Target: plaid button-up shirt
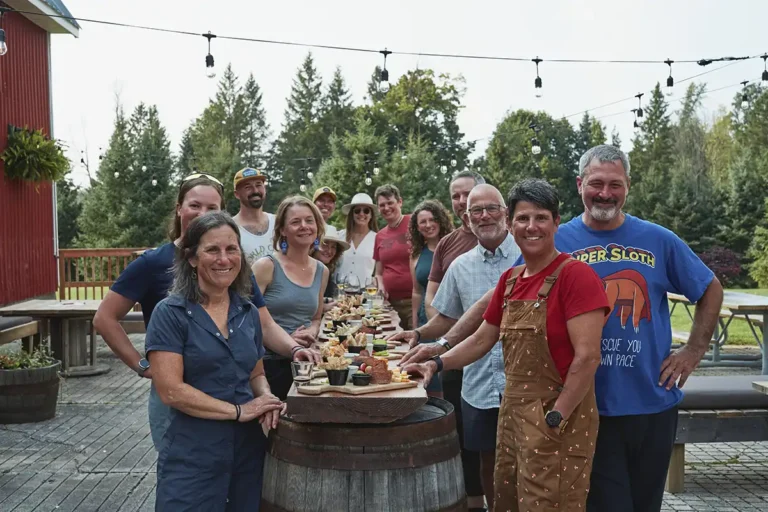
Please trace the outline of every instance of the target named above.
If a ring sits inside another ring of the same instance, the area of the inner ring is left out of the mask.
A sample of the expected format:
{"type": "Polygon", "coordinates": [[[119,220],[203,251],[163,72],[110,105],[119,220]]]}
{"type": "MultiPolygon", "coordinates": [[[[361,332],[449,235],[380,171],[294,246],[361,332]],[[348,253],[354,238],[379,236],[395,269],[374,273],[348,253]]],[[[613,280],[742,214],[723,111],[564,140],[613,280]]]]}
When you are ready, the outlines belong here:
{"type": "MultiPolygon", "coordinates": [[[[439,313],[451,318],[458,319],[486,293],[496,286],[502,274],[513,265],[521,253],[512,236],[509,233],[500,246],[493,253],[479,245],[454,260],[440,285],[432,305],[439,313]]],[[[478,409],[486,409],[499,408],[502,394],[505,386],[505,377],[502,344],[497,342],[490,351],[481,358],[465,367],[463,375],[462,398],[472,406],[478,409]]]]}

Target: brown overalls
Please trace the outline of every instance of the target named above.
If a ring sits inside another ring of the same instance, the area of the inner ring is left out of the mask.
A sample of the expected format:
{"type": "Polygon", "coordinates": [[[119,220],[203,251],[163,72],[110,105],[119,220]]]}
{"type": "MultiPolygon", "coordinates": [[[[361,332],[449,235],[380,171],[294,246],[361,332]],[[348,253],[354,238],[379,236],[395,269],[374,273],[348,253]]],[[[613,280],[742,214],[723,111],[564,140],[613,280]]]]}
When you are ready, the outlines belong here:
{"type": "Polygon", "coordinates": [[[598,415],[593,384],[585,398],[573,412],[563,430],[547,427],[544,415],[552,408],[564,384],[550,354],[546,336],[547,296],[564,266],[573,260],[568,258],[547,278],[538,293],[538,300],[508,300],[516,281],[524,270],[524,266],[515,267],[506,284],[503,316],[500,329],[505,363],[506,387],[499,414],[494,482],[495,499],[494,511],[534,512],[545,511],[572,511],[585,510],[598,426],[598,415]]]}

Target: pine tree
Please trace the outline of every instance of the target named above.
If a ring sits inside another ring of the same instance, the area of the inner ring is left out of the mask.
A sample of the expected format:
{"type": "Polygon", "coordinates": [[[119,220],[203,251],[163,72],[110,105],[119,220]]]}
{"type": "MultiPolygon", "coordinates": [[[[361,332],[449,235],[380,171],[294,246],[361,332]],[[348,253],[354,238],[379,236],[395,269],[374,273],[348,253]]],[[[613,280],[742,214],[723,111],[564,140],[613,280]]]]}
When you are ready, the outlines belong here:
{"type": "Polygon", "coordinates": [[[64,179],[56,183],[57,201],[58,241],[59,247],[64,248],[74,247],[77,239],[80,233],[80,229],[78,223],[78,218],[82,211],[82,204],[80,190],[71,180],[71,170],[64,179]]]}
{"type": "Polygon", "coordinates": [[[754,231],[754,235],[748,253],[748,257],[751,262],[749,265],[749,276],[756,281],[761,289],[768,287],[768,199],[766,199],[763,206],[766,213],[761,219],[754,231]]]}
{"type": "Polygon", "coordinates": [[[592,120],[588,112],[585,112],[576,131],[576,139],[575,148],[576,154],[580,156],[584,154],[587,150],[593,146],[592,141],[592,120]]]}
{"type": "Polygon", "coordinates": [[[629,154],[631,166],[631,191],[627,206],[628,212],[653,222],[661,221],[656,209],[668,201],[670,170],[673,163],[673,136],[668,107],[658,83],[657,82],[646,110],[645,121],[633,140],[633,148],[629,154]]]}
{"type": "Polygon", "coordinates": [[[243,101],[245,109],[245,127],[241,135],[243,150],[242,156],[245,163],[250,166],[261,167],[265,156],[264,151],[270,132],[266,117],[266,111],[263,102],[261,90],[251,73],[245,84],[243,94],[243,101]]]}
{"type": "Polygon", "coordinates": [[[614,147],[621,148],[621,139],[618,131],[615,126],[613,127],[611,134],[611,143],[614,147]]]}
{"type": "Polygon", "coordinates": [[[337,67],[333,77],[329,85],[328,90],[322,100],[322,112],[321,121],[325,134],[329,136],[335,133],[339,135],[343,135],[354,126],[353,114],[355,110],[352,104],[351,95],[348,90],[341,72],[340,68],[337,67]]]}
{"type": "Polygon", "coordinates": [[[184,130],[180,147],[179,156],[177,160],[177,167],[176,178],[180,179],[192,173],[196,166],[196,159],[194,153],[194,148],[192,138],[192,131],[193,125],[184,130]]]}

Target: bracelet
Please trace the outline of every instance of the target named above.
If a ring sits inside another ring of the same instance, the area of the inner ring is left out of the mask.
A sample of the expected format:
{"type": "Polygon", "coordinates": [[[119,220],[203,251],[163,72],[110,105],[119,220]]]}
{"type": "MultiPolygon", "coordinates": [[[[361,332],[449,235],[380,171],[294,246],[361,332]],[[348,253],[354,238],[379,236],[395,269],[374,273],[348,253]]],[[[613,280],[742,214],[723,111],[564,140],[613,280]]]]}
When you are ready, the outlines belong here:
{"type": "Polygon", "coordinates": [[[419,342],[421,338],[421,334],[419,330],[418,329],[414,329],[414,333],[415,333],[417,337],[416,341],[417,343],[419,342]]]}
{"type": "Polygon", "coordinates": [[[241,415],[241,409],[240,405],[236,404],[235,403],[236,411],[236,417],[235,421],[239,421],[239,419],[241,415]]]}
{"type": "Polygon", "coordinates": [[[305,350],[306,348],[300,345],[297,345],[293,347],[291,351],[291,358],[294,359],[297,352],[301,350],[305,350]]]}

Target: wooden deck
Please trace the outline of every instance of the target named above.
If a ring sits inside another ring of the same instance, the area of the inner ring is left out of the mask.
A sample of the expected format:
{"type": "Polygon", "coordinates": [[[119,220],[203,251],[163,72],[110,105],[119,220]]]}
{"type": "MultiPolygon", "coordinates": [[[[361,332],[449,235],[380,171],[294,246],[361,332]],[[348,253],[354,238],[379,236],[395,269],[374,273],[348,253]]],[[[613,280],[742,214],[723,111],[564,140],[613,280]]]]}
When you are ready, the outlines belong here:
{"type": "MultiPolygon", "coordinates": [[[[112,369],[108,374],[96,377],[63,379],[56,419],[41,423],[18,425],[0,425],[0,510],[6,511],[118,511],[154,511],[155,468],[156,456],[150,436],[146,409],[150,381],[139,378],[118,361],[103,343],[99,343],[99,361],[110,365],[112,369]]],[[[143,345],[143,335],[131,335],[132,341],[139,347],[143,345]]]]}

